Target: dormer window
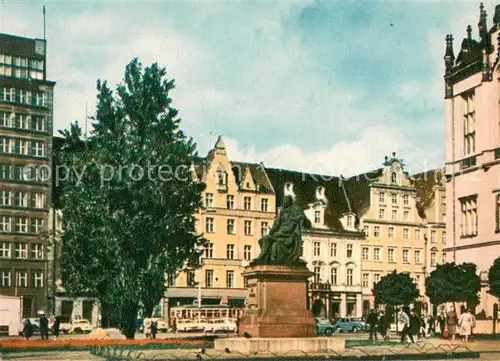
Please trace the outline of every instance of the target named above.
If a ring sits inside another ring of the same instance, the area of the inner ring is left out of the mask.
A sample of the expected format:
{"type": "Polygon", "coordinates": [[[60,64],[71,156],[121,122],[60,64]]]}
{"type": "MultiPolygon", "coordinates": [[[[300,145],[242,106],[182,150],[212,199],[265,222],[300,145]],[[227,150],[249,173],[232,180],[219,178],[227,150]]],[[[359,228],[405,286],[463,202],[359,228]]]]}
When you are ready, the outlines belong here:
{"type": "Polygon", "coordinates": [[[392,184],[396,184],[397,182],[397,176],[396,172],[392,172],[391,177],[391,182],[392,184]]]}
{"type": "Polygon", "coordinates": [[[320,223],[321,221],[321,211],[317,210],[314,213],[314,222],[316,223],[320,223]]]}
{"type": "Polygon", "coordinates": [[[352,227],[353,225],[353,217],[351,216],[347,216],[347,225],[348,227],[352,227]]]}

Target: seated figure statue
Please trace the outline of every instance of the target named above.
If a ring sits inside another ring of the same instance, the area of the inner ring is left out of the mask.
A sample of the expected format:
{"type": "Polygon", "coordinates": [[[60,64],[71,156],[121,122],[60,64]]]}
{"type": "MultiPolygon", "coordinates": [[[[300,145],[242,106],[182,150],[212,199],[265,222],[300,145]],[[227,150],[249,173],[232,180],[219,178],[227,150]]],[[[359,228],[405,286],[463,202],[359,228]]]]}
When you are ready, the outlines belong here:
{"type": "Polygon", "coordinates": [[[301,235],[302,228],[310,228],[311,224],[302,209],[294,205],[292,196],[285,196],[282,207],[277,218],[274,222],[269,234],[263,237],[258,241],[261,248],[261,254],[254,260],[254,264],[292,265],[298,263],[302,255],[303,241],[301,235]]]}

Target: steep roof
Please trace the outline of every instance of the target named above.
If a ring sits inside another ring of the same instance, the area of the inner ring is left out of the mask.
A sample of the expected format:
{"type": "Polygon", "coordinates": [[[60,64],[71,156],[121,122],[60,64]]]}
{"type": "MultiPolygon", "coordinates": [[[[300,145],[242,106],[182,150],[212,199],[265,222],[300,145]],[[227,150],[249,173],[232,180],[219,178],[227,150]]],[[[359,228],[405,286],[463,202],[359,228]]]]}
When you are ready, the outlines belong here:
{"type": "Polygon", "coordinates": [[[340,220],[344,213],[349,212],[349,205],[342,188],[342,183],[340,178],[336,177],[306,173],[288,170],[271,168],[266,168],[267,173],[275,190],[277,206],[283,203],[285,183],[292,183],[297,205],[305,209],[308,205],[316,202],[316,189],[322,185],[325,189],[325,195],[327,202],[324,221],[327,226],[332,229],[343,230],[340,220]]]}
{"type": "Polygon", "coordinates": [[[431,170],[416,174],[412,177],[415,181],[414,185],[418,194],[416,196],[417,208],[420,218],[425,218],[425,212],[427,208],[431,205],[435,195],[434,191],[436,186],[442,185],[445,179],[445,173],[444,169],[440,168],[440,169],[431,170]]]}
{"type": "Polygon", "coordinates": [[[241,162],[235,161],[231,162],[233,173],[238,184],[242,181],[242,178],[248,168],[252,177],[256,185],[259,192],[274,194],[274,188],[271,182],[266,173],[266,170],[263,164],[241,162]]]}
{"type": "Polygon", "coordinates": [[[353,210],[359,217],[370,207],[370,184],[378,180],[382,176],[383,168],[379,168],[379,169],[360,174],[349,178],[344,179],[344,185],[353,210]]]}

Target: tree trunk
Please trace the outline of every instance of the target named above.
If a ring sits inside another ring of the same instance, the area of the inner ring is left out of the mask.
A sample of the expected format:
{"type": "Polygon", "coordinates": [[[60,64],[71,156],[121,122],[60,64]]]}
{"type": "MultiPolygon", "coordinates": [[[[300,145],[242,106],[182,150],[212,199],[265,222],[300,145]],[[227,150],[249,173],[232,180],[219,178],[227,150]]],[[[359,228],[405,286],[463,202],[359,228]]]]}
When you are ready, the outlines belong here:
{"type": "Polygon", "coordinates": [[[152,317],[152,314],[154,310],[155,304],[154,306],[153,302],[147,302],[143,301],[144,305],[144,318],[148,318],[152,317]]]}
{"type": "Polygon", "coordinates": [[[134,339],[136,330],[136,326],[138,310],[138,302],[130,299],[125,299],[123,305],[121,319],[122,317],[121,327],[124,334],[127,339],[134,339]]]}

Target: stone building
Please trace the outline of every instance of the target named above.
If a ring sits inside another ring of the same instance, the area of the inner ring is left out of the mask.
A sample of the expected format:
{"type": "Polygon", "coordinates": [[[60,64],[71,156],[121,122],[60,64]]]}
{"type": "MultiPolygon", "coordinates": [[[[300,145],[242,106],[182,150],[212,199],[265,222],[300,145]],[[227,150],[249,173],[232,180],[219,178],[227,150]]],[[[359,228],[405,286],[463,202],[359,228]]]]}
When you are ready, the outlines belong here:
{"type": "Polygon", "coordinates": [[[470,25],[466,28],[466,37],[462,40],[456,59],[453,48],[453,35],[447,35],[446,42],[444,78],[445,83],[446,161],[446,173],[448,180],[446,188],[447,210],[447,233],[449,237],[446,248],[447,259],[458,263],[471,262],[477,265],[483,284],[483,288],[480,295],[480,304],[476,311],[486,310],[487,315],[492,315],[493,305],[498,300],[487,293],[487,271],[496,258],[500,257],[500,106],[500,45],[498,40],[500,35],[500,5],[496,6],[492,26],[488,28],[486,11],[481,3],[476,38],[470,25]]]}
{"type": "Polygon", "coordinates": [[[209,241],[201,256],[202,268],[182,270],[174,275],[170,275],[163,304],[164,314],[167,318],[169,307],[195,303],[200,296],[202,304],[226,304],[243,307],[247,296],[244,280],[241,274],[243,270],[260,252],[257,240],[267,232],[275,217],[275,198],[274,191],[263,165],[238,162],[232,162],[229,158],[223,139],[219,137],[214,147],[205,158],[198,159],[193,166],[194,174],[207,185],[203,195],[203,205],[197,215],[197,231],[209,241]]]}
{"type": "Polygon", "coordinates": [[[421,294],[419,301],[427,305],[425,294],[425,279],[430,272],[426,264],[442,262],[441,247],[437,242],[443,239],[444,223],[434,218],[434,208],[439,212],[438,206],[434,207],[434,197],[439,193],[433,182],[422,183],[431,176],[427,172],[418,178],[410,176],[405,170],[405,163],[393,153],[391,157],[386,157],[382,168],[344,180],[344,185],[361,229],[366,235],[361,244],[361,284],[363,291],[363,312],[366,316],[367,311],[375,306],[372,291],[373,287],[381,278],[394,270],[408,272],[414,280],[421,294]],[[429,220],[423,218],[427,211],[429,220]],[[422,197],[423,193],[428,198],[422,197]],[[425,198],[426,202],[421,201],[425,198]]]}
{"type": "Polygon", "coordinates": [[[0,294],[23,296],[23,317],[35,316],[37,311],[49,311],[52,307],[52,275],[47,263],[50,247],[47,235],[47,227],[51,196],[51,184],[50,179],[52,158],[53,108],[53,91],[55,83],[47,80],[46,67],[46,41],[42,39],[33,39],[4,34],[0,34],[0,278],[0,294]]]}
{"type": "Polygon", "coordinates": [[[364,234],[357,228],[356,217],[352,210],[341,180],[336,177],[326,176],[276,169],[266,169],[276,194],[277,208],[281,205],[285,195],[293,195],[298,206],[302,207],[313,227],[308,230],[303,230],[303,239],[304,243],[302,259],[306,261],[308,267],[315,275],[310,279],[309,288],[310,308],[314,311],[319,310],[320,315],[332,318],[339,316],[362,316],[361,255],[361,244],[364,234]]]}

